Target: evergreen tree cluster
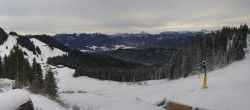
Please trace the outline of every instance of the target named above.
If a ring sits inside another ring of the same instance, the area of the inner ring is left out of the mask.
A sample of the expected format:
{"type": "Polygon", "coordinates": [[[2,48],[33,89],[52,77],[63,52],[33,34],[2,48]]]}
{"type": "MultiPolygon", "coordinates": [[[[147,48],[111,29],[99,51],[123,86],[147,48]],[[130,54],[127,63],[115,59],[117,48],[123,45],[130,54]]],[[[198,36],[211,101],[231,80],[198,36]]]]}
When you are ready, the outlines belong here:
{"type": "Polygon", "coordinates": [[[19,44],[23,47],[27,48],[29,51],[33,52],[33,54],[36,54],[36,51],[37,51],[38,54],[40,52],[38,51],[37,50],[35,47],[35,45],[30,41],[30,37],[29,37],[18,35],[17,41],[18,43],[19,44]]]}
{"type": "MultiPolygon", "coordinates": [[[[76,69],[75,70],[74,77],[84,76],[88,76],[92,78],[95,78],[103,80],[107,80],[124,81],[131,81],[134,79],[131,74],[138,67],[145,68],[149,68],[140,64],[132,63],[131,63],[115,59],[111,57],[107,57],[103,59],[102,59],[97,56],[96,57],[90,56],[81,52],[75,52],[77,51],[73,52],[72,52],[67,55],[59,56],[51,58],[48,59],[48,63],[52,65],[64,65],[68,67],[76,69]]],[[[148,77],[138,77],[140,76],[136,75],[138,80],[142,80],[151,79],[148,77]]],[[[136,73],[139,74],[139,73],[140,72],[136,73]]],[[[140,75],[141,76],[143,76],[144,75],[140,75]]]]}
{"type": "Polygon", "coordinates": [[[0,56],[0,78],[6,78],[10,79],[15,80],[15,83],[14,88],[19,88],[26,87],[30,88],[31,91],[35,93],[42,93],[50,96],[53,98],[55,98],[57,93],[57,88],[54,76],[53,75],[54,73],[49,69],[48,73],[45,76],[45,78],[43,78],[43,74],[41,66],[38,62],[37,63],[34,57],[33,62],[31,66],[27,58],[24,57],[25,53],[20,49],[18,45],[15,45],[11,51],[9,56],[5,55],[3,59],[0,56]]]}
{"type": "Polygon", "coordinates": [[[82,68],[84,67],[77,68],[74,74],[74,77],[85,76],[91,77],[92,78],[96,78],[102,80],[111,80],[123,82],[140,81],[153,79],[157,79],[154,76],[155,70],[157,70],[151,67],[141,66],[140,67],[134,68],[130,68],[112,67],[88,67],[82,68]]]}
{"type": "Polygon", "coordinates": [[[199,67],[201,68],[201,63],[202,61],[206,61],[208,65],[207,68],[208,71],[214,70],[225,66],[235,61],[237,61],[243,59],[245,55],[244,48],[248,47],[247,46],[247,39],[248,27],[245,23],[245,25],[241,25],[239,28],[233,27],[223,27],[223,29],[219,31],[213,32],[205,35],[205,37],[201,37],[197,36],[193,43],[186,47],[182,49],[181,49],[173,54],[170,60],[170,62],[162,67],[164,71],[165,76],[171,79],[176,79],[182,77],[186,77],[192,74],[196,73],[199,67]]]}
{"type": "Polygon", "coordinates": [[[55,99],[57,96],[57,90],[58,88],[56,84],[56,80],[54,76],[54,74],[51,69],[50,67],[47,73],[46,73],[44,81],[45,82],[44,86],[45,84],[44,88],[44,92],[48,95],[53,99],[55,99]]]}

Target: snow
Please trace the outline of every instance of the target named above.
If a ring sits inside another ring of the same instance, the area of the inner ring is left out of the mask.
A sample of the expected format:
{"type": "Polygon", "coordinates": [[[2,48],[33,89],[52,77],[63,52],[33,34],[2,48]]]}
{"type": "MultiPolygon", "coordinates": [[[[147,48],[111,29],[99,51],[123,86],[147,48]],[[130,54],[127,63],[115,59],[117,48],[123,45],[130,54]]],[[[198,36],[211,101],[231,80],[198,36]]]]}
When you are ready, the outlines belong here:
{"type": "Polygon", "coordinates": [[[155,106],[154,106],[151,104],[145,102],[139,99],[129,99],[131,100],[127,100],[115,103],[114,105],[109,105],[102,108],[99,110],[163,110],[165,109],[155,106]]]}
{"type": "MultiPolygon", "coordinates": [[[[127,83],[116,82],[107,80],[103,81],[83,76],[75,78],[73,76],[75,70],[67,67],[57,68],[53,70],[58,72],[54,76],[58,78],[59,98],[71,106],[77,106],[81,109],[94,110],[155,110],[162,110],[162,108],[153,105],[164,98],[170,100],[195,107],[224,110],[248,110],[250,107],[250,76],[249,71],[250,59],[250,55],[246,54],[244,60],[235,62],[227,67],[207,73],[208,78],[207,89],[202,89],[203,78],[199,79],[197,75],[170,81],[165,79],[161,80],[155,80],[143,81],[142,85],[127,83]]],[[[34,104],[35,108],[46,110],[59,110],[63,109],[56,102],[52,101],[45,97],[28,93],[29,96],[34,104]]],[[[50,50],[41,42],[35,39],[31,40],[45,53],[40,56],[46,58],[51,55],[58,55],[65,54],[61,51],[56,51],[60,53],[49,54],[50,50]],[[45,50],[40,48],[45,47],[45,50]]],[[[14,44],[14,40],[8,39],[4,44],[9,42],[14,44]]],[[[4,79],[2,82],[10,83],[11,81],[4,79]]],[[[5,49],[4,46],[0,46],[0,49],[5,49]]],[[[2,92],[0,95],[1,99],[6,99],[1,97],[2,92]]],[[[201,74],[202,78],[203,74],[201,74]]]]}
{"type": "Polygon", "coordinates": [[[16,89],[15,90],[11,90],[0,94],[0,109],[3,110],[13,110],[17,108],[21,105],[27,102],[31,99],[35,109],[42,110],[62,110],[63,108],[57,103],[51,100],[50,100],[46,97],[39,95],[32,94],[24,90],[16,89]]]}
{"type": "MultiPolygon", "coordinates": [[[[19,48],[26,52],[29,55],[24,57],[28,58],[30,63],[32,62],[33,58],[37,58],[35,59],[40,63],[46,63],[48,58],[50,57],[59,56],[66,54],[67,53],[60,50],[61,49],[54,48],[53,50],[46,44],[42,42],[37,39],[33,38],[29,39],[32,41],[35,46],[40,48],[41,52],[41,55],[37,55],[39,56],[32,54],[34,53],[25,48],[19,45],[19,48]]],[[[17,36],[15,36],[9,35],[7,40],[1,45],[0,46],[0,54],[2,58],[6,55],[8,56],[9,55],[11,50],[17,43],[17,36]],[[6,48],[7,47],[9,48],[6,48]]]]}
{"type": "Polygon", "coordinates": [[[8,91],[12,89],[12,84],[15,82],[12,80],[0,78],[0,93],[3,92],[8,91]]]}
{"type": "Polygon", "coordinates": [[[46,97],[40,95],[36,95],[34,94],[28,93],[30,98],[31,98],[32,101],[35,109],[42,110],[62,110],[63,108],[57,103],[51,100],[46,97]]]}
{"type": "Polygon", "coordinates": [[[48,61],[46,60],[50,57],[60,56],[65,54],[67,53],[59,49],[55,48],[53,50],[46,44],[42,42],[41,41],[34,38],[29,39],[31,40],[31,43],[32,41],[34,45],[40,48],[41,52],[41,55],[37,55],[40,56],[38,57],[43,59],[43,61],[40,59],[39,59],[37,60],[45,63],[46,62],[48,61]]]}
{"type": "Polygon", "coordinates": [[[0,46],[0,53],[1,57],[4,57],[6,54],[8,56],[9,55],[11,50],[14,46],[14,44],[15,46],[17,42],[16,38],[18,37],[10,35],[5,42],[1,45],[0,46]],[[6,48],[7,47],[9,48],[6,48]]]}
{"type": "Polygon", "coordinates": [[[33,104],[34,108],[40,110],[60,110],[64,109],[57,103],[51,100],[46,97],[43,96],[30,93],[24,89],[22,90],[18,89],[12,90],[11,85],[13,82],[13,80],[4,79],[0,79],[0,85],[6,84],[8,84],[3,86],[5,87],[0,87],[3,92],[4,93],[0,93],[0,110],[13,110],[19,106],[23,104],[31,99],[33,104]]]}
{"type": "MultiPolygon", "coordinates": [[[[58,83],[61,98],[72,105],[76,105],[82,108],[90,108],[94,110],[112,110],[123,109],[136,110],[140,109],[147,110],[152,110],[151,105],[149,104],[153,104],[164,98],[180,103],[186,104],[194,107],[198,107],[211,109],[230,110],[248,110],[250,107],[250,94],[249,96],[250,88],[250,73],[249,75],[250,67],[249,69],[250,61],[250,55],[246,54],[244,60],[235,62],[228,66],[221,69],[210,72],[206,75],[208,75],[207,89],[202,89],[203,78],[198,79],[198,75],[191,76],[187,78],[183,78],[176,80],[169,81],[167,80],[156,80],[144,81],[145,85],[133,85],[127,83],[123,83],[112,81],[102,81],[95,79],[89,78],[84,76],[75,78],[72,77],[75,70],[65,67],[56,69],[58,73],[57,77],[60,79],[58,83]],[[61,93],[64,91],[74,91],[70,93],[61,93]],[[84,91],[84,93],[78,93],[78,91],[84,91]],[[137,101],[138,97],[141,101],[137,101]]],[[[203,77],[203,74],[200,75],[203,77]]]]}
{"type": "Polygon", "coordinates": [[[28,95],[25,91],[17,89],[15,90],[14,90],[2,93],[0,95],[1,99],[0,97],[0,109],[3,110],[14,110],[16,109],[23,104],[29,101],[30,100],[28,95]]]}

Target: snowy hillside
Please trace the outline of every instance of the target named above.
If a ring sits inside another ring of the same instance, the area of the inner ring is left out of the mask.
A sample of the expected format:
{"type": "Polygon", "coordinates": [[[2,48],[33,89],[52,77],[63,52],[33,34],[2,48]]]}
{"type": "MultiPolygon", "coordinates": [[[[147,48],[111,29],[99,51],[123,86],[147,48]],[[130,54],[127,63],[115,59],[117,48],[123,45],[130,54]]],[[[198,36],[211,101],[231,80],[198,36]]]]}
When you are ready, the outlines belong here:
{"type": "MultiPolygon", "coordinates": [[[[30,51],[26,48],[25,48],[20,45],[19,46],[20,49],[26,53],[28,54],[24,57],[28,59],[31,64],[34,57],[35,58],[37,62],[41,64],[42,66],[46,65],[47,60],[50,56],[51,57],[62,55],[67,53],[55,48],[51,49],[48,45],[42,42],[37,39],[33,38],[32,38],[30,39],[33,44],[40,49],[41,53],[36,55],[31,51],[30,51]]],[[[27,92],[33,103],[35,108],[37,108],[40,110],[40,108],[44,110],[48,110],[52,109],[54,110],[58,110],[63,109],[55,102],[50,100],[46,97],[39,95],[32,94],[27,92]]],[[[2,58],[6,55],[8,56],[13,47],[17,44],[17,36],[15,36],[9,35],[7,40],[1,45],[0,46],[0,54],[2,58]]],[[[9,91],[12,90],[12,85],[14,82],[13,80],[5,79],[0,78],[0,94],[1,92],[5,92],[8,94],[12,94],[7,92],[9,91]]],[[[8,98],[4,97],[5,96],[4,94],[1,98],[6,99],[8,98]]],[[[2,106],[0,106],[0,109],[3,109],[2,106]]],[[[3,103],[1,104],[5,104],[7,103],[3,103]]],[[[44,71],[43,71],[44,73],[46,72],[44,71]]],[[[3,101],[5,100],[0,100],[3,101]]],[[[43,69],[45,69],[44,67],[43,69]]],[[[10,101],[12,101],[11,99],[10,101]]],[[[5,110],[7,110],[6,108],[5,110]]]]}
{"type": "Polygon", "coordinates": [[[6,41],[1,45],[0,46],[0,53],[1,57],[4,57],[6,54],[8,56],[10,52],[13,47],[13,46],[17,44],[16,36],[12,36],[10,35],[7,40],[8,41],[6,41]]]}
{"type": "Polygon", "coordinates": [[[228,110],[248,110],[250,107],[250,94],[249,96],[250,88],[250,73],[249,75],[250,67],[249,69],[250,61],[250,55],[246,53],[246,56],[244,60],[236,62],[232,64],[227,67],[217,70],[208,73],[208,89],[202,89],[203,76],[199,79],[197,75],[172,81],[162,80],[149,81],[141,82],[145,85],[138,85],[134,86],[133,84],[122,83],[110,81],[102,81],[85,77],[72,78],[74,70],[67,68],[68,67],[55,69],[59,72],[57,76],[60,79],[58,85],[61,98],[72,105],[76,105],[81,108],[97,110],[115,110],[120,107],[120,109],[129,107],[130,110],[136,110],[141,109],[148,110],[152,110],[153,105],[150,105],[164,98],[165,98],[193,106],[211,109],[228,110]]]}
{"type": "MultiPolygon", "coordinates": [[[[40,63],[45,63],[47,62],[47,58],[61,55],[66,54],[66,53],[56,48],[53,49],[53,50],[46,44],[34,38],[29,39],[32,41],[35,46],[40,48],[41,52],[41,55],[37,54],[39,55],[34,55],[32,52],[25,48],[19,45],[19,46],[22,50],[23,51],[27,53],[27,56],[24,56],[29,59],[30,62],[32,62],[32,59],[35,58],[36,58],[36,60],[40,63]]],[[[10,36],[8,37],[7,41],[5,41],[3,45],[0,45],[0,53],[1,57],[4,57],[6,55],[8,56],[10,52],[14,45],[15,46],[17,43],[17,36],[8,35],[10,36]]]]}

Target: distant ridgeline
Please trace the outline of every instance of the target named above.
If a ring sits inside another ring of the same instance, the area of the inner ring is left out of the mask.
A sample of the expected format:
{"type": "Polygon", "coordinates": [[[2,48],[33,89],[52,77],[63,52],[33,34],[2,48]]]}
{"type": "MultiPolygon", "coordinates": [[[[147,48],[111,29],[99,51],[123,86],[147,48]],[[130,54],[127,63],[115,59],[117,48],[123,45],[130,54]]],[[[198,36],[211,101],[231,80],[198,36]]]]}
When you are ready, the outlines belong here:
{"type": "Polygon", "coordinates": [[[174,53],[171,58],[170,63],[164,66],[165,67],[162,68],[167,69],[165,74],[167,74],[165,76],[171,79],[176,79],[182,77],[186,77],[190,75],[191,74],[195,74],[195,70],[196,72],[199,66],[200,67],[203,60],[207,62],[208,66],[207,68],[208,70],[209,71],[220,68],[232,63],[232,62],[240,60],[244,58],[245,54],[244,50],[247,46],[247,35],[249,32],[248,27],[245,23],[245,25],[241,25],[239,28],[233,27],[223,27],[223,29],[222,30],[213,32],[208,34],[207,33],[205,37],[198,37],[194,40],[192,44],[174,53]]]}

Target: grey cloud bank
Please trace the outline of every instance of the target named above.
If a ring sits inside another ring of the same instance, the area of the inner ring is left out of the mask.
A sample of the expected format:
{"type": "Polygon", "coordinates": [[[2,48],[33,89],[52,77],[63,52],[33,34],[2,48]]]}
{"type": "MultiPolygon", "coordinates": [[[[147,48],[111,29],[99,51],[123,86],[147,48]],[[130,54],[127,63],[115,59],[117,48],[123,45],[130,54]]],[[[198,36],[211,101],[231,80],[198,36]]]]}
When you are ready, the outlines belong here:
{"type": "Polygon", "coordinates": [[[162,31],[175,31],[190,30],[213,29],[218,29],[225,25],[238,26],[242,23],[250,23],[250,1],[248,0],[0,0],[0,26],[8,31],[15,31],[24,34],[39,34],[44,33],[49,34],[82,32],[89,33],[100,32],[110,34],[123,32],[134,33],[144,31],[151,33],[158,33],[162,31]]]}

